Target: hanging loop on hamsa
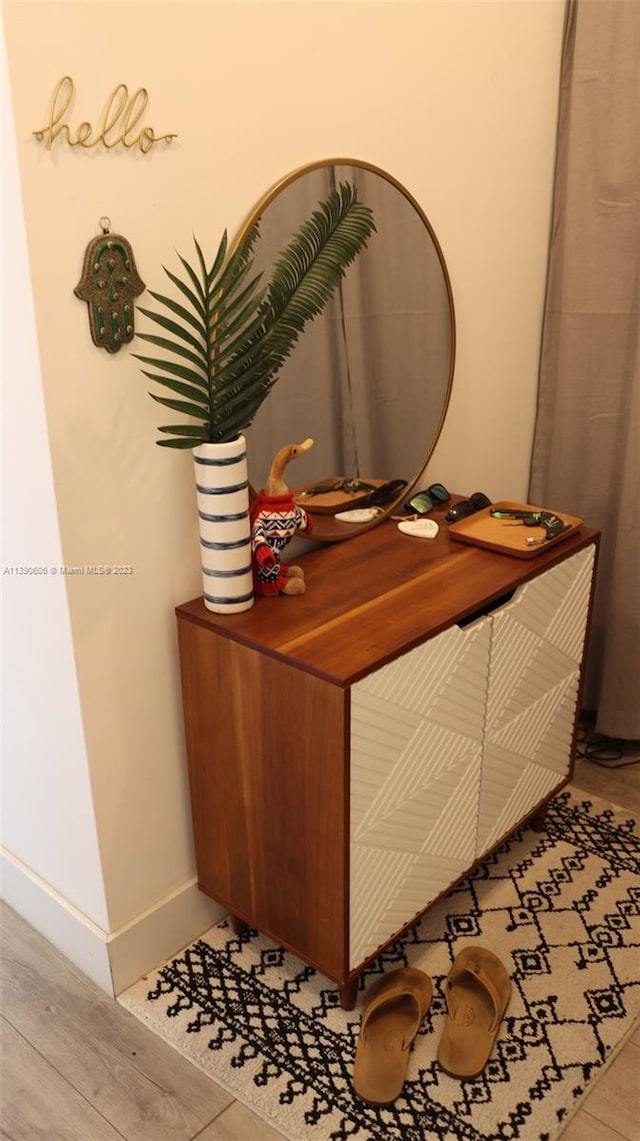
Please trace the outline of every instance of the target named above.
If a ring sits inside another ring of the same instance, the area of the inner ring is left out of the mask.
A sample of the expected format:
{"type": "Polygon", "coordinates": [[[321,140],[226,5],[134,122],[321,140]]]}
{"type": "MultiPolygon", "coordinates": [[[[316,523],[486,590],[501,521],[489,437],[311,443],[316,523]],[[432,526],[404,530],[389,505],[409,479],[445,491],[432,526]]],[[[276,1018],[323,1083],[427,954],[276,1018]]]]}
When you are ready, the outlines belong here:
{"type": "Polygon", "coordinates": [[[104,216],[99,222],[103,233],[91,241],[86,249],[81,279],[73,293],[88,304],[91,337],[94,343],[113,354],[134,337],[134,299],[147,288],[138,273],[130,243],[122,235],[110,233],[110,220],[104,216]]]}

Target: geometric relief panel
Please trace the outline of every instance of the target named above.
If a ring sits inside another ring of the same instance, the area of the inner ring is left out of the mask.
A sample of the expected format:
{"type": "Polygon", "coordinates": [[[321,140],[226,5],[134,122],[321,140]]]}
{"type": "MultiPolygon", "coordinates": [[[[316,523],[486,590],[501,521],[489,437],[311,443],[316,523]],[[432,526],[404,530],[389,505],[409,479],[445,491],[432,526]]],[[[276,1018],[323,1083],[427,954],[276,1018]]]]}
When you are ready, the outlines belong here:
{"type": "Polygon", "coordinates": [[[566,706],[568,695],[576,690],[585,635],[594,555],[591,547],[541,575],[521,588],[510,602],[494,613],[490,658],[486,729],[489,738],[532,758],[547,721],[555,719],[559,706],[566,706]]]}
{"type": "Polygon", "coordinates": [[[568,773],[595,551],[592,545],[522,586],[507,604],[463,629],[454,626],[351,686],[351,784],[349,960],[352,969],[387,942],[550,795],[568,773]]]}
{"type": "Polygon", "coordinates": [[[545,639],[571,658],[577,666],[582,661],[592,579],[595,561],[595,547],[592,545],[542,575],[532,586],[538,585],[538,603],[543,609],[546,592],[552,593],[556,600],[555,608],[552,603],[546,608],[549,618],[545,633],[545,639]]]}
{"type": "Polygon", "coordinates": [[[548,797],[559,784],[568,771],[568,761],[564,768],[557,771],[540,765],[491,743],[487,743],[484,750],[478,823],[477,858],[493,847],[522,820],[528,816],[540,802],[548,797]]]}
{"type": "Polygon", "coordinates": [[[373,954],[464,874],[470,865],[470,860],[462,861],[441,857],[436,861],[425,861],[417,857],[401,857],[377,848],[371,849],[359,845],[352,852],[352,889],[349,956],[349,968],[353,969],[373,954]]]}
{"type": "Polygon", "coordinates": [[[481,760],[485,713],[491,619],[485,618],[463,630],[453,627],[351,686],[350,966],[354,966],[376,951],[467,869],[475,858],[481,760]]]}
{"type": "Polygon", "coordinates": [[[565,771],[569,759],[567,751],[570,745],[578,684],[579,672],[576,668],[559,679],[551,678],[548,682],[548,688],[523,681],[517,684],[511,701],[506,704],[500,715],[487,722],[486,741],[495,743],[517,755],[565,771]]]}
{"type": "Polygon", "coordinates": [[[593,570],[594,552],[593,545],[521,587],[512,600],[493,615],[485,739],[478,830],[479,856],[509,831],[560,783],[569,772],[575,713],[593,570]]]}

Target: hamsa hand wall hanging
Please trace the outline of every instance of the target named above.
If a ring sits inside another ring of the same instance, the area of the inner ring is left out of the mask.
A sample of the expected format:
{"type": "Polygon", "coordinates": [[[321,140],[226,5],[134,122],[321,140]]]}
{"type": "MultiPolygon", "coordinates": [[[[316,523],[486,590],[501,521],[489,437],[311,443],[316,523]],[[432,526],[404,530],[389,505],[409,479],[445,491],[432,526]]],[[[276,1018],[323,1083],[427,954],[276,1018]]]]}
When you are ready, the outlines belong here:
{"type": "Polygon", "coordinates": [[[111,353],[117,352],[123,344],[132,340],[134,335],[134,299],[145,290],[145,285],[138,273],[130,243],[122,235],[110,233],[110,220],[104,217],[99,221],[103,233],[90,242],[85,253],[82,276],[73,293],[88,304],[91,337],[96,346],[104,348],[111,353]]]}

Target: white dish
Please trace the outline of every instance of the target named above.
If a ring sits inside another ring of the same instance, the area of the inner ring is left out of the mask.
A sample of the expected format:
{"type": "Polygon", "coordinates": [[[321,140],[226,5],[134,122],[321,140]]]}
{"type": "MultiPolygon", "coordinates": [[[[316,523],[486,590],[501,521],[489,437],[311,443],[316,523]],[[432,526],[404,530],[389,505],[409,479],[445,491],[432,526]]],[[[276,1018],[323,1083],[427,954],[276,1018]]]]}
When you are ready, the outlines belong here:
{"type": "Polygon", "coordinates": [[[399,521],[398,528],[401,532],[412,536],[432,539],[436,537],[439,531],[439,526],[433,519],[419,519],[413,520],[399,521]]]}
{"type": "Polygon", "coordinates": [[[363,523],[368,522],[375,518],[379,513],[379,508],[374,507],[349,510],[337,514],[333,517],[339,521],[347,523],[363,523]]]}

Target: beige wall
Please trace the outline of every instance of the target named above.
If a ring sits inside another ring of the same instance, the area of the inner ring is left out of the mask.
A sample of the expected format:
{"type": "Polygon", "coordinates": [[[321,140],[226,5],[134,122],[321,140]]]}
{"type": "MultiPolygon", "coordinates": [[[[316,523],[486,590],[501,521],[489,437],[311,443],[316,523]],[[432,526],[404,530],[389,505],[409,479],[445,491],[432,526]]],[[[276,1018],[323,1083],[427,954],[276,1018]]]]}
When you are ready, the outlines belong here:
{"type": "Polygon", "coordinates": [[[46,416],[63,559],[68,566],[130,564],[132,575],[70,577],[66,582],[83,726],[110,929],[112,933],[191,881],[194,871],[187,802],[173,606],[200,591],[195,513],[189,456],[154,447],[159,412],[128,346],[113,356],[91,345],[85,305],[73,296],[86,246],[104,214],[133,245],[140,274],[150,288],[164,289],[161,264],[176,265],[175,249],[189,256],[194,233],[211,256],[225,226],[232,234],[264,191],[287,171],[313,159],[341,154],[367,160],[395,174],[421,203],[437,232],[450,270],[458,322],[457,364],[449,415],[428,474],[465,493],[480,488],[493,497],[521,497],[527,489],[551,195],[563,0],[390,3],[95,3],[19,2],[3,6],[46,416]],[[133,150],[72,150],[59,139],[50,153],[31,134],[46,121],[50,93],[62,75],[72,76],[76,89],[68,121],[96,120],[118,82],[150,92],[144,124],[179,136],[170,146],[159,142],[147,156],[133,150]]]}

